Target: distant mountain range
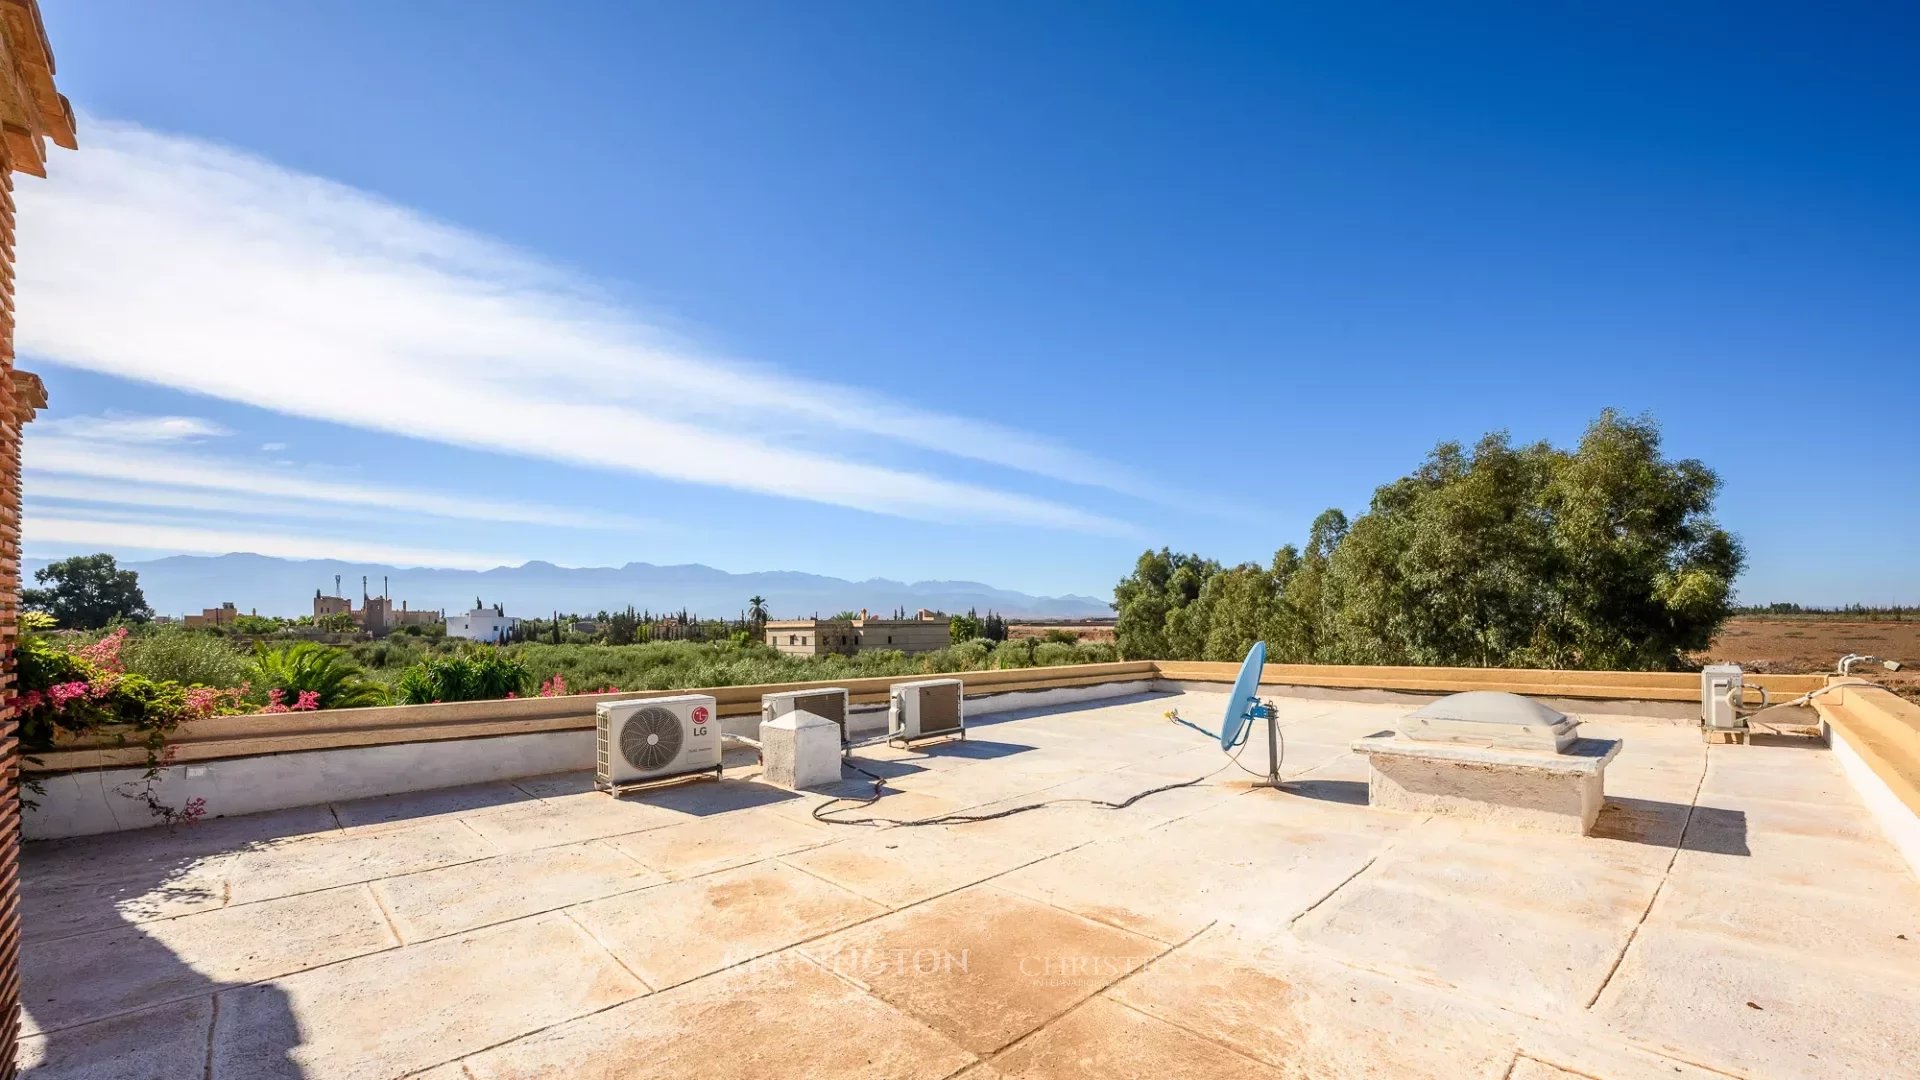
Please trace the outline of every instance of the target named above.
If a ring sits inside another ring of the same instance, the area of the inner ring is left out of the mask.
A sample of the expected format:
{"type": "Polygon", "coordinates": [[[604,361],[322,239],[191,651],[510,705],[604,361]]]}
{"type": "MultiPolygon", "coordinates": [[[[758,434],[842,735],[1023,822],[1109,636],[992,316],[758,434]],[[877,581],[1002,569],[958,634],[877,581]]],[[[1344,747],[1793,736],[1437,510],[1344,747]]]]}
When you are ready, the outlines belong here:
{"type": "MultiPolygon", "coordinates": [[[[138,572],[146,598],[157,614],[175,616],[232,601],[241,610],[285,616],[311,613],[315,589],[333,594],[335,574],[341,577],[340,589],[358,605],[363,575],[372,594],[379,595],[385,577],[388,594],[412,608],[465,612],[477,598],[489,605],[502,604],[508,614],[537,617],[556,611],[585,613],[634,607],[657,612],[687,610],[704,617],[731,618],[745,610],[749,596],[763,595],[774,618],[804,617],[865,608],[882,615],[896,608],[994,612],[1013,618],[1076,618],[1112,616],[1107,601],[1085,595],[1035,596],[968,581],[899,582],[880,578],[857,582],[787,570],[735,574],[698,564],[663,566],[634,562],[615,568],[565,568],[541,561],[483,571],[398,567],[327,560],[298,561],[241,553],[218,556],[178,556],[121,564],[138,572]]],[[[25,559],[22,567],[29,574],[52,560],[25,559]]]]}

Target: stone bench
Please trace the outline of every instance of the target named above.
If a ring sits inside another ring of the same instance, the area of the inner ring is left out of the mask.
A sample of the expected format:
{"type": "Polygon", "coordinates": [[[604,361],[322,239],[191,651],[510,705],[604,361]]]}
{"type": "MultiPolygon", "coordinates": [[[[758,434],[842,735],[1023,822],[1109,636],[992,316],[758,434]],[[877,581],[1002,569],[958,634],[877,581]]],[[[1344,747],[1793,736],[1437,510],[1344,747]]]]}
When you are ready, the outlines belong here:
{"type": "Polygon", "coordinates": [[[1470,817],[1519,826],[1589,834],[1602,807],[1604,768],[1622,749],[1620,740],[1571,739],[1562,750],[1503,747],[1405,738],[1399,734],[1360,738],[1351,748],[1370,759],[1370,804],[1380,807],[1470,817]]]}

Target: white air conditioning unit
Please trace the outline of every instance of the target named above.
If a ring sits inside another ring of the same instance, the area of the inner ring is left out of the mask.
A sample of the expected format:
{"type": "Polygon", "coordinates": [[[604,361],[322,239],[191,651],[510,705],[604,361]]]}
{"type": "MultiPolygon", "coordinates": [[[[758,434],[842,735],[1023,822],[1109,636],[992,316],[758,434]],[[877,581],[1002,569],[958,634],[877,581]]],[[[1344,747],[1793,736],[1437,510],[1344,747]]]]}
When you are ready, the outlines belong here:
{"type": "Polygon", "coordinates": [[[1701,672],[1701,705],[1703,726],[1718,730],[1734,730],[1745,727],[1744,721],[1739,717],[1737,708],[1744,694],[1742,667],[1735,664],[1706,665],[1701,672]]]}
{"type": "Polygon", "coordinates": [[[616,792],[625,786],[710,770],[718,777],[721,771],[722,751],[721,729],[715,699],[707,695],[678,696],[600,703],[596,709],[596,734],[597,787],[616,792]]]}
{"type": "Polygon", "coordinates": [[[894,684],[890,688],[889,723],[889,742],[911,742],[918,739],[957,733],[964,738],[964,685],[960,679],[934,679],[894,684]]]}
{"type": "Polygon", "coordinates": [[[767,694],[762,697],[762,723],[768,723],[794,712],[807,712],[832,721],[839,726],[843,757],[849,752],[850,742],[847,726],[849,694],[845,688],[827,687],[767,694]]]}

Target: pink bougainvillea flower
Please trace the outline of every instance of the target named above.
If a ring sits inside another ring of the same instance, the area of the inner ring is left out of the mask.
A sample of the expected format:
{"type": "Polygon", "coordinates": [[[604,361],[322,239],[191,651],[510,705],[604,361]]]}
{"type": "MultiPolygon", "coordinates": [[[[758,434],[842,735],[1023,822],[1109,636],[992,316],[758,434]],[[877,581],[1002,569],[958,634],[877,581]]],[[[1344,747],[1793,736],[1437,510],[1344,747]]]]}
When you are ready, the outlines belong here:
{"type": "Polygon", "coordinates": [[[294,711],[313,711],[319,709],[319,695],[317,691],[303,690],[298,693],[297,701],[290,707],[294,711]]]}
{"type": "Polygon", "coordinates": [[[48,686],[47,694],[57,709],[68,703],[88,696],[90,687],[85,681],[72,681],[48,686]]]}
{"type": "Polygon", "coordinates": [[[107,672],[117,674],[123,671],[119,655],[128,635],[127,628],[121,627],[92,644],[75,650],[75,655],[107,672]]]}

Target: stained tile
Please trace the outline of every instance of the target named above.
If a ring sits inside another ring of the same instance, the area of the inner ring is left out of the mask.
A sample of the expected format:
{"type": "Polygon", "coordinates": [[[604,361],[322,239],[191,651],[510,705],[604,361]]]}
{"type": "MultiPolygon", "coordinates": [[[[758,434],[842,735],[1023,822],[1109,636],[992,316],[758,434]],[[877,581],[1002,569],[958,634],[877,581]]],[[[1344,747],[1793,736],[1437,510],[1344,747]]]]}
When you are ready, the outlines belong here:
{"type": "Polygon", "coordinates": [[[543,1031],[466,1059],[463,1063],[474,1080],[544,1080],[562,1075],[570,1080],[763,1080],[773,1077],[805,1077],[809,1080],[938,1080],[965,1066],[972,1057],[938,1033],[794,954],[783,954],[543,1031]]]}
{"type": "Polygon", "coordinates": [[[721,872],[581,905],[569,912],[611,952],[655,989],[664,989],[882,913],[886,909],[845,890],[775,861],[721,872]]]}
{"type": "Polygon", "coordinates": [[[1145,937],[1100,924],[983,884],[965,889],[803,946],[801,950],[978,1054],[989,1054],[1035,1029],[1160,954],[1165,947],[1145,937]]]}

